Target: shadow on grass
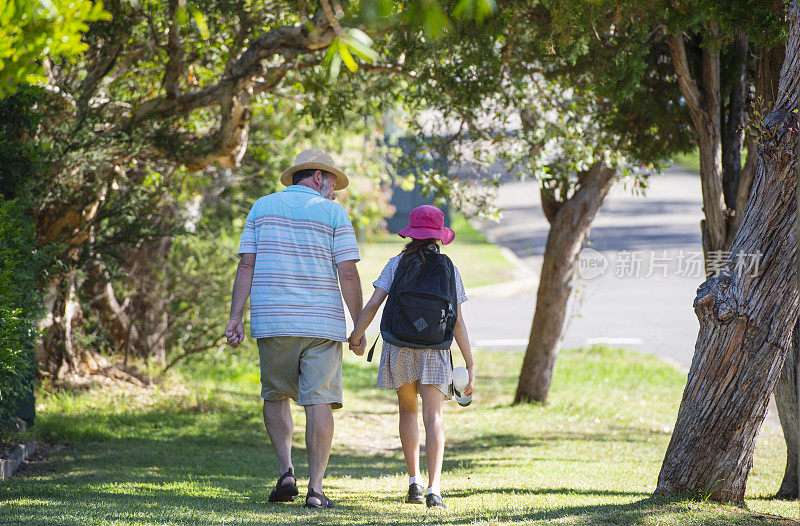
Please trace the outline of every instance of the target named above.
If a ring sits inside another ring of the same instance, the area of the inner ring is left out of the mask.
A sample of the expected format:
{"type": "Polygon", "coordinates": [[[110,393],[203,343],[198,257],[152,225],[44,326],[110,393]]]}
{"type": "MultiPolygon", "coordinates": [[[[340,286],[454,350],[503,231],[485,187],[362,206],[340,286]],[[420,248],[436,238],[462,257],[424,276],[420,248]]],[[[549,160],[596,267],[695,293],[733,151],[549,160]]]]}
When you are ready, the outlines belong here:
{"type": "MultiPolygon", "coordinates": [[[[0,524],[51,524],[80,525],[92,523],[213,525],[224,523],[248,525],[317,524],[384,524],[407,525],[425,523],[471,524],[479,521],[503,522],[559,521],[586,524],[632,524],[665,514],[686,514],[692,504],[660,498],[644,498],[644,492],[558,487],[455,488],[444,493],[451,507],[443,513],[428,513],[424,507],[403,507],[394,493],[382,490],[381,476],[396,477],[405,471],[402,455],[333,451],[328,466],[328,494],[338,501],[336,509],[318,512],[303,509],[298,502],[280,505],[268,504],[267,496],[278,475],[275,461],[262,426],[257,395],[234,390],[223,392],[224,397],[118,414],[48,415],[39,430],[50,434],[53,440],[70,442],[73,446],[53,457],[46,469],[0,484],[0,524]],[[351,488],[363,479],[370,479],[372,485],[366,498],[351,488]],[[628,503],[596,503],[601,498],[639,499],[628,503]],[[497,496],[504,497],[496,508],[488,504],[497,496]]],[[[619,441],[626,433],[629,441],[645,440],[646,432],[621,429],[610,433],[542,432],[531,436],[509,433],[486,433],[467,439],[450,439],[444,465],[445,472],[468,471],[505,462],[509,457],[497,449],[535,446],[551,441],[619,441]]],[[[303,494],[307,468],[304,448],[296,447],[293,455],[303,494]]],[[[372,380],[372,371],[355,366],[348,376],[355,389],[372,380]]],[[[705,520],[690,516],[699,525],[705,520]]],[[[719,524],[725,520],[707,520],[719,524]]]]}
{"type": "MultiPolygon", "coordinates": [[[[16,479],[0,489],[2,516],[0,523],[80,525],[95,522],[109,522],[150,524],[175,523],[209,525],[222,523],[279,525],[291,523],[326,524],[333,522],[407,525],[425,523],[469,524],[479,520],[531,522],[573,519],[584,524],[634,524],[667,513],[678,515],[690,511],[690,504],[661,498],[644,498],[626,504],[588,504],[537,508],[535,497],[544,495],[574,500],[576,495],[590,497],[644,497],[644,493],[595,489],[506,487],[494,489],[463,489],[446,492],[451,507],[443,514],[430,514],[422,507],[399,510],[396,496],[371,496],[367,502],[356,497],[339,498],[337,508],[321,512],[306,511],[298,504],[268,504],[267,496],[274,479],[271,454],[265,447],[241,447],[224,450],[217,439],[203,444],[196,441],[172,440],[122,439],[77,446],[55,461],[55,471],[26,479],[16,479]],[[459,503],[458,499],[478,496],[482,499],[493,495],[507,495],[511,503],[497,510],[477,510],[459,503]]],[[[374,478],[402,471],[401,459],[379,455],[332,454],[329,466],[330,477],[374,478]]],[[[297,449],[295,456],[298,474],[307,473],[304,450],[297,449]]],[[[339,479],[328,492],[335,497],[344,491],[339,479]]]]}
{"type": "Polygon", "coordinates": [[[622,491],[595,489],[580,489],[564,487],[552,488],[538,488],[534,489],[510,487],[504,487],[502,488],[486,488],[480,489],[474,488],[458,490],[449,490],[446,496],[455,498],[462,497],[468,497],[483,494],[501,495],[506,494],[525,496],[544,495],[575,495],[598,496],[637,497],[643,497],[651,495],[646,492],[622,491]]]}
{"type": "Polygon", "coordinates": [[[570,431],[545,431],[528,434],[494,433],[486,433],[466,438],[448,438],[447,448],[452,451],[467,455],[474,454],[480,454],[490,449],[524,447],[535,447],[551,442],[558,442],[571,441],[582,442],[617,443],[621,442],[630,443],[645,443],[650,441],[653,434],[658,434],[636,427],[616,427],[607,432],[600,433],[588,431],[584,432],[570,431]]]}

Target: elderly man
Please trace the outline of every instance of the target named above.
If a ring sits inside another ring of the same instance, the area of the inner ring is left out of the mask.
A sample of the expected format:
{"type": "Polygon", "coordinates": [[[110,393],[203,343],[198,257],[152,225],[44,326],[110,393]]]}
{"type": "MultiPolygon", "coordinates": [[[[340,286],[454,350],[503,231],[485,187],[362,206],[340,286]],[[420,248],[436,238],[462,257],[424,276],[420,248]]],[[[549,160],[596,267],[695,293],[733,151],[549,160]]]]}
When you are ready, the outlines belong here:
{"type": "MultiPolygon", "coordinates": [[[[347,341],[342,296],[354,320],[362,310],[362,293],[356,263],[360,257],[351,221],[343,207],[334,201],[334,191],[345,189],[349,179],[336,167],[330,155],[321,150],[312,149],[300,152],[294,165],[280,176],[287,189],[258,199],[248,214],[239,249],[240,259],[233,288],[230,321],[225,332],[229,343],[236,348],[244,339],[243,310],[249,294],[251,298],[251,336],[257,339],[260,362],[264,423],[278,461],[279,479],[269,498],[269,502],[291,502],[298,493],[291,455],[293,422],[289,402],[290,398],[304,408],[307,420],[305,437],[309,470],[309,481],[305,507],[329,508],[334,505],[323,493],[322,482],[329,456],[334,426],[332,410],[342,406],[342,342],[347,341]]],[[[358,355],[363,354],[366,342],[363,338],[350,348],[358,355]]]]}

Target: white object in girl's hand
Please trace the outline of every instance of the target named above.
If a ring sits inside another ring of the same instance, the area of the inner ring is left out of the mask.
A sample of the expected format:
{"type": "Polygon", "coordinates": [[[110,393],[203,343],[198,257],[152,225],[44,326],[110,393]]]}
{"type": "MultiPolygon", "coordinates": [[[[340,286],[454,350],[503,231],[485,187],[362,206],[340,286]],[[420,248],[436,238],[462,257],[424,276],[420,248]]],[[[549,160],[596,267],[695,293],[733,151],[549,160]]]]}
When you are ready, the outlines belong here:
{"type": "Polygon", "coordinates": [[[470,405],[472,399],[472,395],[463,396],[464,389],[469,385],[469,374],[466,368],[460,366],[453,369],[453,383],[455,399],[462,406],[466,406],[470,405]]]}

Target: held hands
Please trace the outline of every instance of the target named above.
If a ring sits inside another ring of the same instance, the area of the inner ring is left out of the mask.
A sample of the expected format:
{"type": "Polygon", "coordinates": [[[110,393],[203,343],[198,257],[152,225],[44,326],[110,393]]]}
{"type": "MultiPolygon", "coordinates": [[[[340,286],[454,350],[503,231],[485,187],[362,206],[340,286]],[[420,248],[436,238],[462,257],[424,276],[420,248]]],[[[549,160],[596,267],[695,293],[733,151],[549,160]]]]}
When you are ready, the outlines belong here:
{"type": "Polygon", "coordinates": [[[244,340],[245,336],[243,323],[241,319],[231,319],[225,331],[225,335],[229,344],[235,348],[244,340]]]}
{"type": "Polygon", "coordinates": [[[358,338],[355,337],[355,332],[353,332],[348,339],[349,349],[353,351],[357,356],[363,356],[366,346],[366,339],[364,335],[362,335],[358,338]]]}

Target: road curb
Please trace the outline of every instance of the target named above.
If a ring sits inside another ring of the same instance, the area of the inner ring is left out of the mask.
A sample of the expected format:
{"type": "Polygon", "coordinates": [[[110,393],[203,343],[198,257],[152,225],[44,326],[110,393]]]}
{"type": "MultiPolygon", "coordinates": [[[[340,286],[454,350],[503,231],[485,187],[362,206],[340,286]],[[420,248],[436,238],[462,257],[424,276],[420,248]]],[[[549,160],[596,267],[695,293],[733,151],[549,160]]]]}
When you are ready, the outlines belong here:
{"type": "Polygon", "coordinates": [[[522,296],[535,294],[539,281],[538,276],[533,278],[519,279],[496,284],[466,289],[466,293],[469,298],[500,298],[522,296]]]}
{"type": "Polygon", "coordinates": [[[510,297],[533,294],[537,292],[539,281],[539,275],[527,265],[511,250],[498,244],[493,240],[487,236],[487,240],[496,245],[501,253],[514,268],[513,274],[514,278],[510,281],[477,287],[469,288],[466,291],[468,297],[484,297],[497,298],[510,297]]]}
{"type": "Polygon", "coordinates": [[[35,437],[23,443],[18,445],[9,459],[4,460],[0,460],[0,480],[10,479],[22,463],[22,462],[31,458],[35,452],[36,446],[36,442],[35,437]]]}

